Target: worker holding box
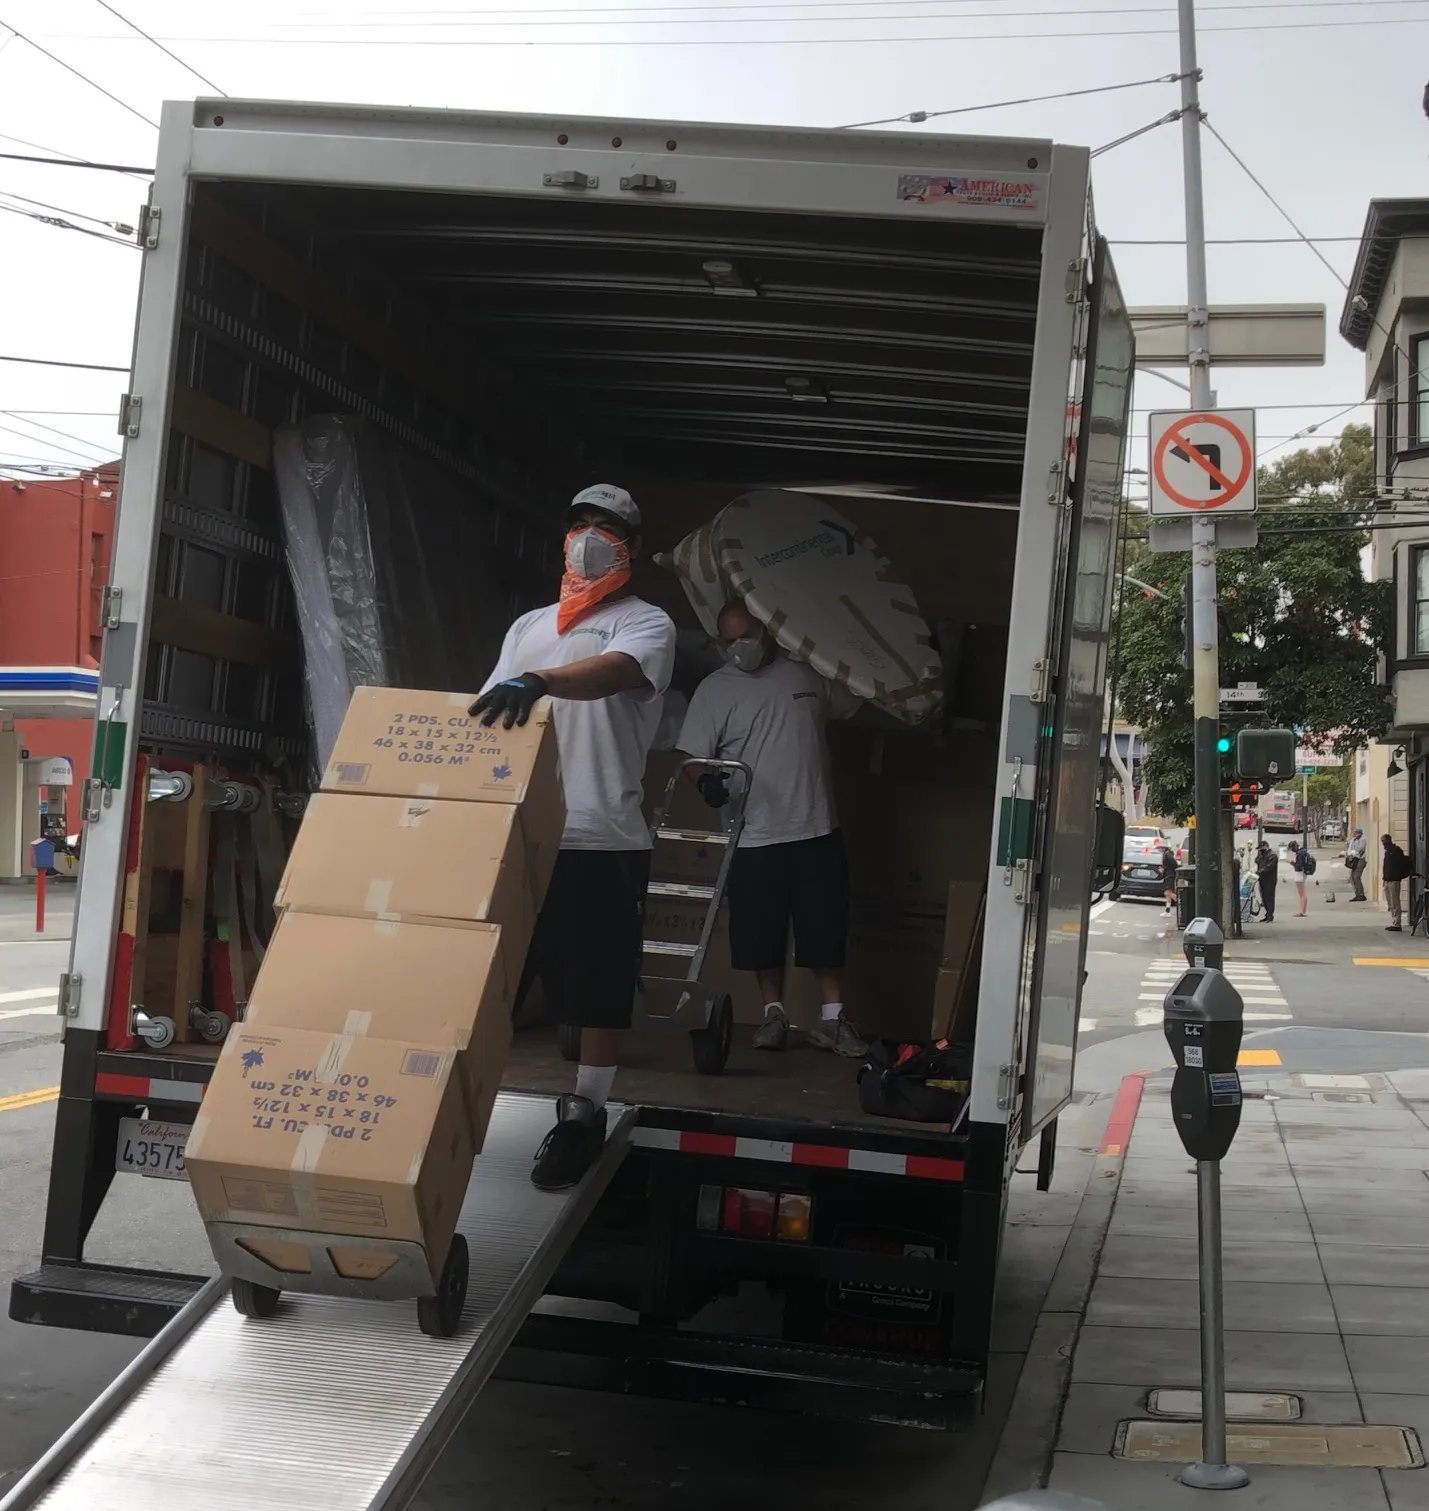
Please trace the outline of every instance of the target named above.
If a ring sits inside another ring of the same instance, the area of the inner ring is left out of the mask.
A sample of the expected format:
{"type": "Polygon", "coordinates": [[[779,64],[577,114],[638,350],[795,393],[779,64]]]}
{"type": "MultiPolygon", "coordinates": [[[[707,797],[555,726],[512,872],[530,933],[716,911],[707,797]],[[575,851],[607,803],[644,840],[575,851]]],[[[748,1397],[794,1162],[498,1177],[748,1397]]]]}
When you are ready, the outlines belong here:
{"type": "MultiPolygon", "coordinates": [[[[752,1040],[756,1049],[783,1050],[791,1027],[783,1005],[786,944],[792,922],[796,964],[813,970],[824,1006],[809,1036],[816,1045],[855,1059],[865,1057],[868,1046],[844,1014],[843,983],[849,898],[848,866],[832,798],[825,730],[829,718],[849,718],[862,704],[855,694],[780,652],[769,630],[739,601],[722,609],[717,624],[728,662],[695,689],[677,745],[689,757],[744,761],[754,772],[741,833],[728,875],[732,967],[756,974],[765,1002],[765,1019],[752,1040]]],[[[695,778],[705,801],[717,809],[729,802],[729,772],[709,769],[695,778]]]]}
{"type": "Polygon", "coordinates": [[[630,566],[641,550],[641,516],[628,491],[600,484],[577,494],[568,512],[564,575],[559,603],[523,615],[508,629],[496,667],[470,711],[485,723],[525,724],[537,699],[551,696],[567,811],[561,846],[532,939],[526,974],[539,971],[553,1017],[582,1029],[575,1093],[558,1097],[556,1125],[539,1148],[531,1179],[541,1189],[560,1190],[576,1184],[604,1147],[607,1101],[614,1079],[624,1029],[630,1028],[641,960],[645,901],[649,882],[651,837],[641,809],[644,770],[673,668],[676,630],[667,613],[632,594],[630,566]]]}

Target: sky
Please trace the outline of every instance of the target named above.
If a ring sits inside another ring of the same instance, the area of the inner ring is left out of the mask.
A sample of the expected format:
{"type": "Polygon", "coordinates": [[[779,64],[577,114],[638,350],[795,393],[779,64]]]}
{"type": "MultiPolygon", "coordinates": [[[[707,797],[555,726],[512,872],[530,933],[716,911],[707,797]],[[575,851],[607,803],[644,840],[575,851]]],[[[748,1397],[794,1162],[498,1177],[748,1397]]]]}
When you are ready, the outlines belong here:
{"type": "MultiPolygon", "coordinates": [[[[162,100],[214,95],[828,127],[1157,78],[1178,71],[1173,0],[817,0],[605,5],[442,0],[434,7],[144,0],[0,0],[0,152],[49,151],[117,164],[152,164],[162,100]]],[[[1339,278],[1349,277],[1369,199],[1429,195],[1429,127],[1420,104],[1429,70],[1429,0],[1206,0],[1197,10],[1202,106],[1220,134],[1303,231],[1316,238],[1339,278]]],[[[141,255],[102,223],[133,224],[146,187],[142,177],[0,160],[0,354],[121,365],[129,361],[141,255]],[[14,210],[51,214],[53,206],[97,236],[46,226],[14,210]]],[[[1319,302],[1327,306],[1327,361],[1318,369],[1223,369],[1212,377],[1221,407],[1256,407],[1262,461],[1329,438],[1369,409],[1339,414],[1364,394],[1363,358],[1337,335],[1344,284],[1302,243],[1209,247],[1210,303],[1319,302]],[[1307,442],[1287,439],[1316,423],[1324,428],[1307,442]]],[[[1185,303],[1180,125],[1161,125],[1095,160],[1095,210],[1132,306],[1185,303]]],[[[0,362],[0,463],[89,464],[115,454],[121,375],[0,362]]],[[[1075,98],[950,115],[911,130],[1042,137],[1096,148],[1149,125],[1179,104],[1178,85],[1161,83],[1075,98]]],[[[1208,239],[1293,238],[1293,230],[1213,136],[1203,138],[1208,239]]],[[[1150,373],[1138,376],[1131,466],[1144,466],[1146,411],[1182,406],[1179,390],[1150,373]]]]}

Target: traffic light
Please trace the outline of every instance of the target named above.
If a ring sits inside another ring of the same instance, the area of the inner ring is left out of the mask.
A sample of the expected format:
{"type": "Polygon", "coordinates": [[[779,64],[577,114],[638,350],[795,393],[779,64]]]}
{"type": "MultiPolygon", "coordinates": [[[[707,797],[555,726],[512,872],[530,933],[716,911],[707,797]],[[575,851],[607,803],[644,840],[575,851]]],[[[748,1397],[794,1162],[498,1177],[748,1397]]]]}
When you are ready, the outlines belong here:
{"type": "Polygon", "coordinates": [[[1226,790],[1229,808],[1237,811],[1256,808],[1262,793],[1262,786],[1260,782],[1251,780],[1232,779],[1226,790]]]}
{"type": "Polygon", "coordinates": [[[1218,754],[1222,756],[1228,755],[1232,748],[1233,742],[1230,730],[1223,724],[1219,730],[1216,748],[1218,754]]]}

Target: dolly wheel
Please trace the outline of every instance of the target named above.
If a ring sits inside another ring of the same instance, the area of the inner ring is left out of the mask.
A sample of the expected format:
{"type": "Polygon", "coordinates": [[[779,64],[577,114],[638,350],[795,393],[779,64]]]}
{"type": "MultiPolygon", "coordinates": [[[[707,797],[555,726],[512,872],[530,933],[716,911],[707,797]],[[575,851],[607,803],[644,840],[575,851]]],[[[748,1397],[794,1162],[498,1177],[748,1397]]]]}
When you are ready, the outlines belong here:
{"type": "Polygon", "coordinates": [[[712,1008],[706,1026],[702,1029],[690,1032],[695,1069],[701,1074],[714,1075],[722,1073],[727,1063],[733,1039],[733,1013],[731,997],[726,994],[717,999],[712,1008]]]}
{"type": "Polygon", "coordinates": [[[429,1337],[452,1337],[459,1327],[467,1293],[469,1273],[469,1254],[467,1242],[463,1235],[456,1232],[453,1236],[435,1296],[419,1298],[417,1304],[418,1320],[421,1331],[429,1337]]]}
{"type": "Polygon", "coordinates": [[[277,1312],[281,1294],[280,1290],[262,1285],[240,1277],[231,1279],[231,1294],[234,1307],[244,1317],[255,1319],[265,1319],[274,1316],[277,1312]]]}
{"type": "Polygon", "coordinates": [[[581,1030],[578,1026],[562,1024],[559,1028],[559,1051],[562,1059],[571,1063],[579,1063],[581,1048],[581,1030]]]}

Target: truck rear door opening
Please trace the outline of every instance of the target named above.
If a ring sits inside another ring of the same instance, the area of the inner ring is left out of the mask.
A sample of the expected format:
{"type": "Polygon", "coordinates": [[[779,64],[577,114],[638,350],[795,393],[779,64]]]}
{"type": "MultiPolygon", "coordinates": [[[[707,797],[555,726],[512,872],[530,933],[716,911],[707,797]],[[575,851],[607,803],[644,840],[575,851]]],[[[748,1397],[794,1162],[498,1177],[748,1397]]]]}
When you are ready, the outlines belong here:
{"type": "MultiPolygon", "coordinates": [[[[514,616],[554,598],[564,506],[592,481],[629,488],[647,523],[635,591],[669,611],[682,635],[673,691],[687,697],[711,663],[678,577],[657,560],[736,497],[767,488],[806,492],[875,541],[928,623],[945,669],[942,713],[919,726],[867,711],[830,733],[835,792],[853,873],[849,1005],[866,1036],[968,1044],[970,1094],[955,1127],[876,1118],[861,1108],[854,1064],[805,1049],[755,1055],[746,1012],[724,1075],[696,1075],[684,1036],[640,1028],[616,1086],[629,1145],[542,1274],[551,1303],[526,1321],[504,1366],[535,1378],[944,1426],[975,1404],[986,1364],[1007,1187],[1021,1147],[1051,1130],[1070,1097],[1093,860],[1113,572],[1133,351],[1114,271],[1090,218],[1087,151],[1019,139],[919,137],[228,102],[166,106],[144,272],[93,780],[85,795],[84,874],[67,988],[65,1060],[42,1267],[14,1283],[11,1315],[42,1323],[152,1333],[174,1316],[197,1282],[86,1263],[85,1239],[101,1203],[125,1200],[115,1172],[120,1123],[191,1121],[216,1052],[178,1006],[178,1043],[153,1049],[141,1021],[189,970],[203,1014],[235,1015],[254,969],[267,840],[293,823],[314,774],[306,673],[290,587],[274,463],[274,434],[341,424],[341,463],[357,478],[391,685],[476,690],[514,616]],[[240,922],[181,946],[166,909],[184,898],[183,860],[147,821],[149,772],[198,769],[258,788],[272,822],[215,813],[216,847],[231,828],[236,892],[210,894],[208,911],[240,922]],[[731,1321],[727,1300],[754,1286],[773,1298],[760,1322],[731,1321]]],[[[518,1031],[505,1083],[514,1094],[569,1089],[555,1025],[518,1031]]],[[[652,755],[646,800],[663,791],[675,752],[652,755]]]]}

